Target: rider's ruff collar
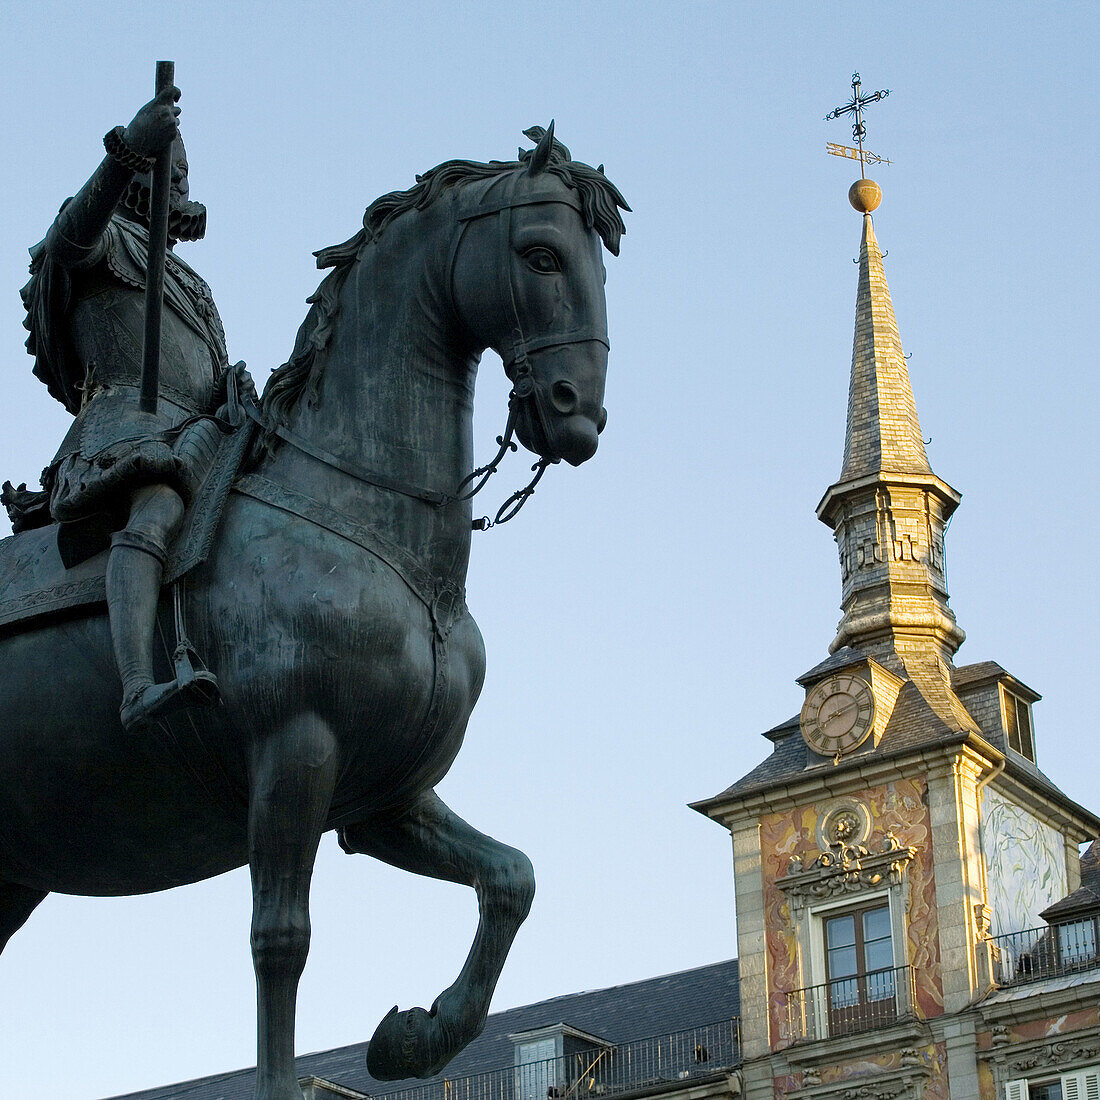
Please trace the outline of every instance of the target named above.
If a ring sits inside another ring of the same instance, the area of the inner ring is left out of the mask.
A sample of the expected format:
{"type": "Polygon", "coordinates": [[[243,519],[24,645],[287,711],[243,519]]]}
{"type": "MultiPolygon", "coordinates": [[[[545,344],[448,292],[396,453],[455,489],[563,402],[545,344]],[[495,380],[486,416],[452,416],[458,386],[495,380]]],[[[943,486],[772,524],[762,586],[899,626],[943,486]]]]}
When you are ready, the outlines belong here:
{"type": "MultiPolygon", "coordinates": [[[[169,210],[168,236],[175,241],[194,241],[202,239],[205,235],[207,211],[202,203],[187,201],[180,204],[173,203],[169,210]]],[[[148,228],[151,202],[151,188],[139,178],[135,177],[130,182],[119,204],[135,215],[143,226],[148,228]]]]}

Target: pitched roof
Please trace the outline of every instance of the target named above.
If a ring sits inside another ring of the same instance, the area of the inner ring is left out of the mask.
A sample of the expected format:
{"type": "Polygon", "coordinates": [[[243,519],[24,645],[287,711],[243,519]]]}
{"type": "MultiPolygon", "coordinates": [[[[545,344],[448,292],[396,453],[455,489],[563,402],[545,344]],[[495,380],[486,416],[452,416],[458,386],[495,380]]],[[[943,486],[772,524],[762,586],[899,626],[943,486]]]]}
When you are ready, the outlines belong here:
{"type": "Polygon", "coordinates": [[[706,799],[692,805],[704,812],[705,804],[732,796],[738,796],[775,787],[808,774],[815,768],[827,768],[837,773],[866,763],[869,756],[876,758],[900,755],[915,749],[961,740],[966,734],[949,726],[939,719],[912,681],[907,681],[902,687],[890,721],[878,746],[854,752],[835,765],[811,751],[800,734],[797,716],[765,734],[776,743],[773,751],[767,758],[745,775],[712,799],[706,799]],[[775,736],[786,729],[786,736],[775,736]]]}
{"type": "MultiPolygon", "coordinates": [[[[737,1017],[740,1013],[738,960],[732,960],[604,989],[575,993],[490,1014],[484,1032],[449,1064],[445,1074],[449,1080],[514,1066],[514,1047],[509,1035],[563,1023],[615,1043],[670,1034],[737,1017]]],[[[367,1042],[301,1056],[295,1061],[299,1078],[311,1075],[378,1097],[426,1082],[377,1082],[366,1071],[367,1042]]],[[[252,1100],[256,1070],[250,1068],[128,1094],[112,1100],[252,1100]]]]}
{"type": "Polygon", "coordinates": [[[1080,871],[1082,885],[1086,886],[1100,894],[1100,840],[1094,840],[1082,855],[1080,862],[1080,871]]]}
{"type": "Polygon", "coordinates": [[[1039,701],[1042,696],[994,661],[988,660],[954,668],[952,675],[952,686],[957,692],[975,685],[982,684],[994,681],[1003,681],[1018,693],[1026,697],[1029,702],[1039,701]]]}

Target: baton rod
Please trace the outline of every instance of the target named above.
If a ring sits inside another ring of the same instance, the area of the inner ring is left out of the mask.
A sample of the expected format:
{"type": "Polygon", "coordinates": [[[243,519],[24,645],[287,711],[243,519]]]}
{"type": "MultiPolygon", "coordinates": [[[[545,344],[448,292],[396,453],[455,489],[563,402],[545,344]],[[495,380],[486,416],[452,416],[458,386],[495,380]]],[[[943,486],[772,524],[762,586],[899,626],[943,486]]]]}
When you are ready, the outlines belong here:
{"type": "MultiPolygon", "coordinates": [[[[171,143],[156,156],[152,174],[148,259],[146,282],[145,320],[140,399],[140,408],[143,412],[156,413],[158,398],[162,315],[173,144],[171,143]]],[[[157,61],[156,66],[156,95],[174,84],[174,61],[157,61]]]]}

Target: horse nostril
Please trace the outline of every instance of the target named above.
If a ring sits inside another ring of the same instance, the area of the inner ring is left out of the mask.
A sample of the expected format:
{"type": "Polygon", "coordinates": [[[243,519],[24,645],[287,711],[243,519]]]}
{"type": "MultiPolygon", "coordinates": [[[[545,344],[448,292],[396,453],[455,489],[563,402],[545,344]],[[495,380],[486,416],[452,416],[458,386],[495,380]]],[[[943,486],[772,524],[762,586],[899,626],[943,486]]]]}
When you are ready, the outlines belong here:
{"type": "Polygon", "coordinates": [[[563,415],[570,415],[575,411],[579,398],[577,391],[571,383],[564,381],[556,381],[550,388],[550,400],[557,412],[563,415]]]}
{"type": "Polygon", "coordinates": [[[607,422],[607,412],[606,408],[601,408],[597,421],[597,434],[602,434],[607,422]]]}

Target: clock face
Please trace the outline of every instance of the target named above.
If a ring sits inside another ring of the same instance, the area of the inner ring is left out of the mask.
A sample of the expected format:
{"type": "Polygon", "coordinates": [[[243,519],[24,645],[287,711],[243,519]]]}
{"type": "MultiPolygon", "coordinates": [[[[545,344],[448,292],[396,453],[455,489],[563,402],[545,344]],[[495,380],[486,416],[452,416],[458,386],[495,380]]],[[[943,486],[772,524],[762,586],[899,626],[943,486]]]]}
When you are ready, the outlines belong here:
{"type": "Polygon", "coordinates": [[[809,693],[801,712],[800,723],[804,739],[812,750],[824,756],[839,756],[856,748],[866,740],[873,727],[875,703],[871,687],[863,680],[850,674],[839,674],[820,682],[809,693]]]}

